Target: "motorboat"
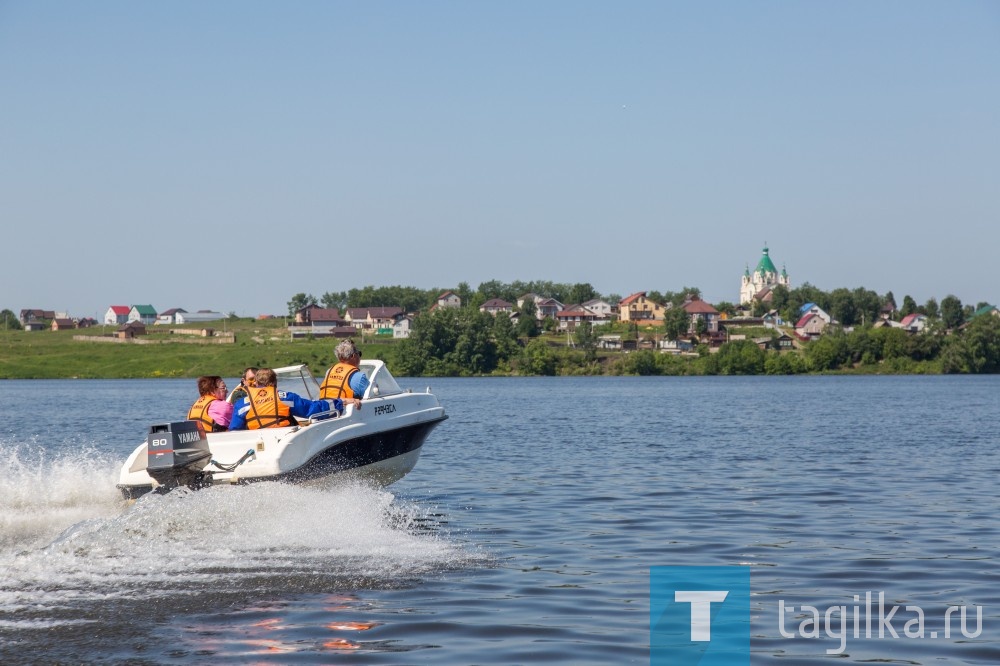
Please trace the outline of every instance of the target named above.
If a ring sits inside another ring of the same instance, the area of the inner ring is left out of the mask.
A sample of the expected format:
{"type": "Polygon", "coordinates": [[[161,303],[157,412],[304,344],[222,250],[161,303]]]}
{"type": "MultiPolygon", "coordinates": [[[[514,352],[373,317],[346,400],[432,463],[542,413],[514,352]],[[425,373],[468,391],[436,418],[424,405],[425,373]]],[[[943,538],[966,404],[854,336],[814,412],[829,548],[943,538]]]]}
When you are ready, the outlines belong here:
{"type": "MultiPolygon", "coordinates": [[[[122,466],[118,486],[125,499],[134,499],[155,489],[161,492],[177,487],[201,488],[206,486],[243,484],[267,480],[308,482],[346,476],[379,485],[394,483],[414,468],[428,434],[448,417],[436,396],[429,391],[419,392],[401,389],[382,360],[363,360],[358,367],[370,379],[360,410],[346,402],[343,410],[318,413],[307,419],[297,418],[297,425],[264,429],[218,432],[206,432],[199,421],[177,421],[151,425],[145,441],[131,453],[122,466]]],[[[304,398],[319,400],[320,384],[305,363],[276,369],[279,390],[293,392],[304,398]]]]}

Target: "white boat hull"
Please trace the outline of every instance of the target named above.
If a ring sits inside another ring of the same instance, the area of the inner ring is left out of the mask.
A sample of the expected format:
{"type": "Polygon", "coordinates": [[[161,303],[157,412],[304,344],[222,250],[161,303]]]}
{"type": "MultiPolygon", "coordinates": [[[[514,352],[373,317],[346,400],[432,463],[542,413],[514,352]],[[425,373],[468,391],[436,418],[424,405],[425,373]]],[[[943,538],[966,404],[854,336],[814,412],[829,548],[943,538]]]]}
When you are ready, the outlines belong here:
{"type": "MultiPolygon", "coordinates": [[[[427,435],[447,417],[437,398],[432,393],[394,392],[390,388],[396,384],[380,361],[365,363],[374,371],[384,372],[381,391],[375,383],[359,411],[348,405],[344,414],[334,418],[310,422],[300,422],[299,426],[213,433],[206,434],[212,460],[203,468],[208,484],[242,484],[265,480],[308,482],[321,479],[349,476],[382,485],[397,481],[414,468],[427,435]],[[252,456],[231,471],[224,470],[252,450],[252,456]]],[[[133,451],[122,467],[118,487],[126,498],[134,498],[156,488],[158,484],[147,471],[148,462],[147,443],[143,442],[133,451]]]]}

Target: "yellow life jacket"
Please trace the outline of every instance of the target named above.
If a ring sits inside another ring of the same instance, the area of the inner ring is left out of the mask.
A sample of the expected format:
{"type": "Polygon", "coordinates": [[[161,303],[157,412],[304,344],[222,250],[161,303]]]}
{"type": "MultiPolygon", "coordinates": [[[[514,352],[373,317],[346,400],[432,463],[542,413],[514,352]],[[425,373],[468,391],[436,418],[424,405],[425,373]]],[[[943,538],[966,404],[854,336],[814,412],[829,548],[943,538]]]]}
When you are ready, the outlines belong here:
{"type": "Polygon", "coordinates": [[[356,395],[349,385],[350,378],[354,373],[360,371],[355,367],[347,363],[340,362],[330,368],[320,388],[320,399],[343,399],[348,400],[361,397],[356,395]]]}
{"type": "Polygon", "coordinates": [[[250,406],[246,417],[247,429],[256,429],[297,425],[297,421],[291,414],[290,407],[278,399],[277,392],[274,386],[258,387],[249,389],[250,406]]]}
{"type": "Polygon", "coordinates": [[[227,430],[225,426],[216,423],[208,411],[210,404],[217,399],[214,396],[210,395],[202,395],[192,406],[187,416],[188,420],[200,421],[207,432],[215,432],[227,430]]]}

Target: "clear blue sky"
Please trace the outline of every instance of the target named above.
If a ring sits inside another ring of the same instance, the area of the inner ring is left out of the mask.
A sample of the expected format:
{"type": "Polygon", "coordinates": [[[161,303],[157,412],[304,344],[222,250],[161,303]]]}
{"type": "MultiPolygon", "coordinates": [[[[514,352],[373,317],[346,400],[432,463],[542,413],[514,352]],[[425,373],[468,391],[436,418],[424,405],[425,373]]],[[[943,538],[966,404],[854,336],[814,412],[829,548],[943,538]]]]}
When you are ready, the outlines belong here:
{"type": "Polygon", "coordinates": [[[113,304],[281,314],[292,295],[397,284],[430,289],[497,280],[588,282],[603,294],[699,287],[708,301],[738,301],[740,276],[758,261],[764,241],[796,287],[806,281],[824,290],[861,287],[924,301],[954,293],[965,303],[1000,302],[997,255],[1000,230],[1000,3],[964,1],[713,2],[461,1],[380,2],[0,1],[0,215],[3,221],[0,309],[43,308],[96,317],[113,304]]]}

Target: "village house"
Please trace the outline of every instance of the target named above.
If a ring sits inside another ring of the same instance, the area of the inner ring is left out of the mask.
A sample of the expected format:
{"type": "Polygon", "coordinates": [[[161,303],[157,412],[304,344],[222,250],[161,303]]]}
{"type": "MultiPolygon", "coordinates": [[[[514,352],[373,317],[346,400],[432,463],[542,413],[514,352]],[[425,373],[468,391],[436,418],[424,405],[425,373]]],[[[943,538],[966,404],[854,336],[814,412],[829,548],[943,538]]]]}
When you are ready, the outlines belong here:
{"type": "Polygon", "coordinates": [[[186,313],[186,310],[179,308],[172,308],[158,314],[155,323],[157,325],[174,325],[179,323],[176,315],[186,313]]]}
{"type": "Polygon", "coordinates": [[[395,306],[380,306],[365,308],[348,308],[345,312],[345,321],[357,330],[374,329],[380,334],[391,334],[393,326],[398,318],[404,314],[402,308],[395,306]]]}
{"type": "Polygon", "coordinates": [[[643,291],[632,294],[619,302],[619,321],[648,325],[662,325],[664,314],[664,306],[645,297],[647,292],[643,291]]]}
{"type": "Polygon", "coordinates": [[[338,308],[323,308],[315,304],[310,304],[296,311],[293,324],[307,326],[314,325],[330,327],[331,326],[341,326],[346,325],[346,321],[341,315],[338,308]]]}
{"type": "Polygon", "coordinates": [[[144,324],[138,321],[132,321],[118,327],[115,334],[118,338],[123,340],[132,339],[138,336],[145,335],[147,334],[146,327],[144,324]]]}
{"type": "Polygon", "coordinates": [[[51,326],[51,331],[68,330],[76,329],[76,324],[71,318],[57,318],[52,319],[51,326]]]}
{"type": "Polygon", "coordinates": [[[829,323],[829,322],[817,313],[811,312],[807,312],[796,323],[794,327],[796,333],[803,339],[816,338],[820,336],[829,323]]]}
{"type": "Polygon", "coordinates": [[[705,329],[708,333],[713,334],[719,332],[719,323],[720,313],[711,305],[696,296],[690,295],[685,301],[682,307],[690,316],[689,333],[694,333],[698,328],[700,320],[705,322],[705,329]]]}
{"type": "Polygon", "coordinates": [[[434,304],[431,309],[440,308],[457,308],[461,307],[461,298],[452,291],[446,291],[438,296],[434,304]]]}
{"type": "Polygon", "coordinates": [[[604,315],[607,320],[611,320],[617,313],[617,308],[608,302],[602,299],[591,299],[581,304],[586,309],[599,315],[604,315]]]}
{"type": "Polygon", "coordinates": [[[922,332],[926,329],[928,322],[927,316],[919,313],[914,313],[902,318],[899,323],[899,327],[911,333],[918,333],[922,332]]]}
{"type": "Polygon", "coordinates": [[[50,310],[36,309],[22,309],[19,316],[19,320],[22,326],[36,322],[40,323],[52,320],[56,318],[56,313],[50,310]]]}
{"type": "Polygon", "coordinates": [[[413,321],[413,316],[405,315],[398,318],[393,325],[393,338],[396,339],[408,338],[409,336],[413,321]]]}
{"type": "Polygon", "coordinates": [[[129,306],[113,305],[109,307],[104,316],[104,323],[107,325],[125,325],[129,320],[130,308],[129,306]]]}
{"type": "Polygon", "coordinates": [[[157,318],[157,312],[151,305],[146,304],[142,305],[133,305],[128,314],[127,322],[139,322],[145,325],[155,325],[157,318]]]}
{"type": "Polygon", "coordinates": [[[557,326],[559,330],[574,330],[581,324],[585,322],[589,323],[593,326],[606,324],[609,320],[607,316],[603,314],[599,314],[577,304],[566,306],[566,307],[557,313],[555,318],[557,322],[557,326]]]}
{"type": "Polygon", "coordinates": [[[486,301],[479,307],[479,311],[488,313],[495,316],[499,312],[511,313],[514,308],[513,304],[498,298],[494,298],[486,301]]]}

